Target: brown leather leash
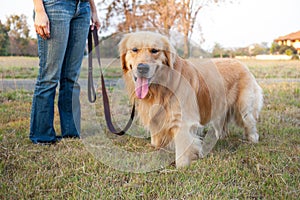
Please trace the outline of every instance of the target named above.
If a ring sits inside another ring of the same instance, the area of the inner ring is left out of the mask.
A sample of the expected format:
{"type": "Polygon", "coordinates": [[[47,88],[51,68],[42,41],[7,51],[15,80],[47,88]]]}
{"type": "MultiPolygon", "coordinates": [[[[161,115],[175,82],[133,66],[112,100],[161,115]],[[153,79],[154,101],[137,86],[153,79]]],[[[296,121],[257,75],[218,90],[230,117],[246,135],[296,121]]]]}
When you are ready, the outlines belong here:
{"type": "Polygon", "coordinates": [[[98,63],[100,70],[101,79],[102,91],[103,100],[104,112],[107,126],[110,131],[111,132],[117,135],[124,135],[128,130],[131,126],[134,118],[135,112],[135,103],[133,103],[133,105],[130,118],[125,127],[123,130],[116,129],[113,124],[112,121],[110,109],[109,101],[106,89],[105,84],[104,78],[101,65],[99,44],[98,35],[96,27],[92,30],[90,26],[90,28],[88,36],[88,100],[93,104],[96,100],[96,94],[93,81],[93,68],[92,63],[93,59],[92,56],[93,44],[93,40],[94,38],[94,43],[96,55],[98,63]]]}

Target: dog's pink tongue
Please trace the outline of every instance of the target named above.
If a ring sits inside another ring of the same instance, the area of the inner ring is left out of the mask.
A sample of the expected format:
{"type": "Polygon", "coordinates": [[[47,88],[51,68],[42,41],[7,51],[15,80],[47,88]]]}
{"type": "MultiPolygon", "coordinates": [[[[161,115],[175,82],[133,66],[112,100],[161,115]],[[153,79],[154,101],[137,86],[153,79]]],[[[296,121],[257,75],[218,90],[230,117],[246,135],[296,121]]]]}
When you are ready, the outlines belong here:
{"type": "Polygon", "coordinates": [[[145,97],[148,93],[149,88],[148,87],[148,79],[146,78],[137,78],[135,92],[136,92],[136,96],[140,99],[146,98],[145,97]]]}

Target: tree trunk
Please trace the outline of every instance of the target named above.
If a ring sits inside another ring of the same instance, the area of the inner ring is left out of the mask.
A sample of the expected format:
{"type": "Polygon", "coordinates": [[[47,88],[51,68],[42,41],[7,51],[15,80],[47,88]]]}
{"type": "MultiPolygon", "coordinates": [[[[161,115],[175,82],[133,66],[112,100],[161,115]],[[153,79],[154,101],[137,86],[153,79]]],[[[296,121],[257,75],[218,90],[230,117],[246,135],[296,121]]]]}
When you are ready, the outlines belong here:
{"type": "Polygon", "coordinates": [[[185,32],[184,37],[184,43],[183,54],[183,58],[188,58],[189,56],[189,39],[188,32],[185,32]]]}

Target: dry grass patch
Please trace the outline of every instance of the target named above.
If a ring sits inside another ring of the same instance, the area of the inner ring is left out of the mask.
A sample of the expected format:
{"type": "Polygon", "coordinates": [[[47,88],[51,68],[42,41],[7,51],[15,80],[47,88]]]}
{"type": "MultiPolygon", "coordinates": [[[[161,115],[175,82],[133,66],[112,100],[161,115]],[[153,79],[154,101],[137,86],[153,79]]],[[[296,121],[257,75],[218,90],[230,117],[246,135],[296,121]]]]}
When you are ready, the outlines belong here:
{"type": "Polygon", "coordinates": [[[269,78],[285,78],[300,79],[300,61],[298,60],[282,61],[277,61],[259,60],[252,59],[248,60],[241,60],[241,62],[245,63],[249,68],[251,72],[255,75],[256,78],[262,78],[260,79],[269,78]]]}
{"type": "MultiPolygon", "coordinates": [[[[287,78],[300,79],[300,61],[295,60],[293,61],[265,61],[250,59],[248,60],[241,60],[241,62],[245,63],[254,74],[256,78],[264,79],[267,78],[287,78]]],[[[36,78],[38,71],[38,58],[30,57],[0,57],[0,78],[36,78]]],[[[115,58],[102,58],[101,61],[102,65],[106,78],[120,78],[122,75],[119,59],[115,58]]],[[[83,78],[87,78],[88,70],[88,64],[87,58],[84,58],[80,77],[83,78]]],[[[96,59],[93,60],[94,66],[94,77],[97,78],[99,77],[99,68],[96,59]]],[[[192,62],[196,61],[196,59],[191,59],[192,62]]]]}

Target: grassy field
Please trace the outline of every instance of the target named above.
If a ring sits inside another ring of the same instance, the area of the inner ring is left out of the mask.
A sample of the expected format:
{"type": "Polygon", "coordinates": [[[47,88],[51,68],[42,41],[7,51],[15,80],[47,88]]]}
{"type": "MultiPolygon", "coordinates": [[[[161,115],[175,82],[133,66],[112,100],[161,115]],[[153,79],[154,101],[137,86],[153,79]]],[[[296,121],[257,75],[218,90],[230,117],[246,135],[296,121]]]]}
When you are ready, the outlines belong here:
{"type": "MultiPolygon", "coordinates": [[[[242,60],[250,69],[256,78],[264,79],[265,78],[287,78],[300,79],[300,62],[296,60],[286,61],[259,61],[252,59],[247,60],[242,60]]],[[[24,78],[36,78],[38,71],[38,58],[18,57],[0,57],[0,78],[13,78],[17,79],[24,78]]],[[[105,74],[106,78],[113,78],[120,77],[122,73],[120,68],[119,59],[107,59],[103,58],[101,61],[105,74]]],[[[81,74],[81,78],[87,78],[88,69],[87,58],[84,58],[83,62],[81,74]]],[[[99,78],[99,68],[95,59],[93,63],[94,69],[94,76],[99,78]]]]}
{"type": "MultiPolygon", "coordinates": [[[[34,57],[0,57],[0,78],[7,79],[13,79],[11,78],[20,79],[29,78],[34,79],[37,77],[38,71],[38,58],[34,57]]],[[[113,78],[121,76],[121,71],[119,67],[119,59],[100,59],[105,73],[106,78],[113,78]]],[[[84,57],[81,73],[81,78],[87,78],[88,70],[88,62],[87,57],[84,57]]],[[[94,77],[99,77],[99,68],[95,58],[93,62],[94,72],[94,77]]]]}
{"type": "MultiPolygon", "coordinates": [[[[49,146],[32,145],[28,138],[29,121],[32,91],[0,91],[0,199],[300,199],[300,82],[283,82],[274,83],[261,83],[264,93],[265,102],[258,125],[260,136],[260,142],[254,145],[242,141],[240,130],[233,128],[230,135],[225,140],[220,140],[209,155],[204,158],[193,163],[190,167],[178,170],[172,165],[153,171],[141,173],[122,172],[100,162],[86,147],[81,140],[66,139],[55,145],[49,146]]],[[[300,78],[300,61],[282,61],[278,62],[245,60],[257,78],[300,78]]],[[[11,58],[7,60],[0,58],[1,73],[3,78],[11,77],[16,78],[25,73],[22,78],[35,77],[37,60],[33,58],[11,58]],[[10,72],[10,67],[15,69],[10,72]]],[[[138,139],[127,136],[122,137],[111,137],[112,142],[129,151],[148,151],[149,139],[138,139]]],[[[59,131],[59,119],[56,111],[55,126],[59,131]]],[[[111,77],[119,76],[112,72],[111,77]]]]}

